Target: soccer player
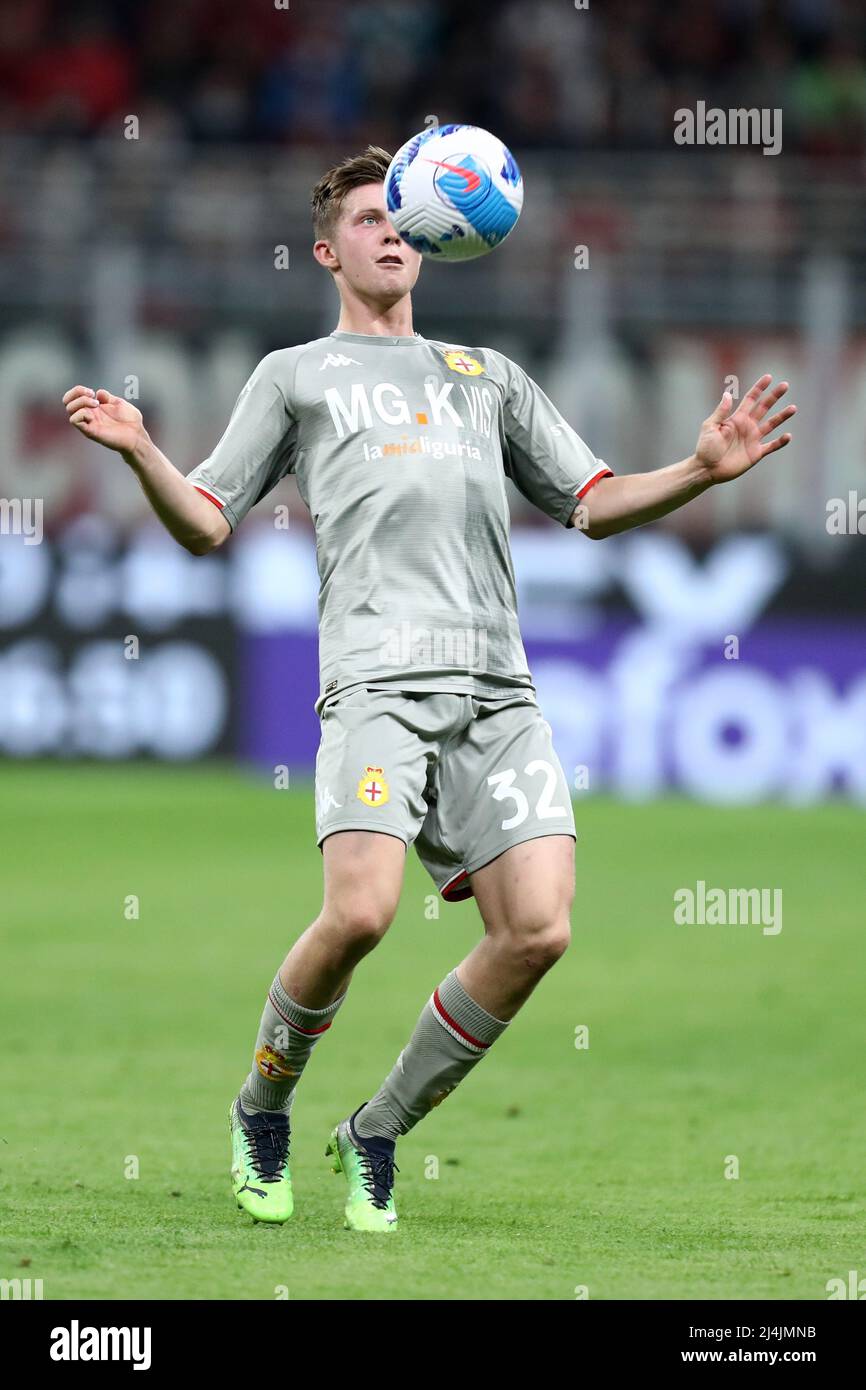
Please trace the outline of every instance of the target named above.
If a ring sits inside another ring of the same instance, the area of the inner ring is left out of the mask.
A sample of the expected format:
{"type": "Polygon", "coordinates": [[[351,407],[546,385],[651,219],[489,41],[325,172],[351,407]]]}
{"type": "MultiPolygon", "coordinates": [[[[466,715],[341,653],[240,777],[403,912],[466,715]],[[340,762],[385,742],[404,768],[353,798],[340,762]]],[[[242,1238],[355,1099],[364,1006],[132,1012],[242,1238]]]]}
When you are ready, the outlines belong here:
{"type": "Polygon", "coordinates": [[[151,442],[137,408],[107,391],[75,386],[63,396],[70,421],[85,436],[121,453],[168,531],[195,556],[220,546],[284,475],[294,473],[315,527],[320,583],[320,744],[316,768],[317,842],[323,853],[324,891],[322,912],[296,939],[267,993],[250,1071],[230,1109],[234,1192],[239,1206],[261,1222],[284,1222],[291,1216],[290,1115],[296,1086],[316,1043],[331,1029],[357,965],[385,934],[398,906],[408,845],[416,849],[445,901],[476,898],[485,930],[476,947],[432,991],[403,1050],[377,1092],[334,1127],[325,1152],[347,1180],[345,1224],[356,1231],[394,1231],[395,1142],[454,1090],[488,1052],[570,941],[575,829],[569,788],[538,705],[518,626],[505,477],[550,518],[595,540],[662,517],[717,484],[733,480],[790,441],[790,434],[767,438],[796,408],[774,409],[788,387],[762,375],[735,410],[727,391],[701,427],[693,455],[659,470],[614,477],[518,364],[490,348],[428,340],[413,330],[411,294],[421,261],[389,223],[382,187],[390,156],[373,146],[328,171],[313,190],[314,258],[332,276],[340,298],[339,324],[331,335],[266,355],[243,388],[223,436],[210,456],[185,478],[151,442]]]}

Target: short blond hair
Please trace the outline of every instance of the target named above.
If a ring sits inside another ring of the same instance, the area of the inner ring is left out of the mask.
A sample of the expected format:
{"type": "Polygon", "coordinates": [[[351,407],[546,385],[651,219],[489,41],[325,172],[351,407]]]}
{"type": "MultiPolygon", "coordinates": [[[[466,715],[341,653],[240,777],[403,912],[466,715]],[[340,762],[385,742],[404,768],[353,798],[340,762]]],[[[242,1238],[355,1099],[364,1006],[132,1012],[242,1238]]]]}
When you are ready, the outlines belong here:
{"type": "Polygon", "coordinates": [[[387,151],[370,144],[363,153],[344,159],[326,172],[319,180],[312,191],[311,204],[314,232],[317,239],[331,239],[344,201],[348,193],[355,188],[366,184],[383,182],[392,157],[387,151]]]}

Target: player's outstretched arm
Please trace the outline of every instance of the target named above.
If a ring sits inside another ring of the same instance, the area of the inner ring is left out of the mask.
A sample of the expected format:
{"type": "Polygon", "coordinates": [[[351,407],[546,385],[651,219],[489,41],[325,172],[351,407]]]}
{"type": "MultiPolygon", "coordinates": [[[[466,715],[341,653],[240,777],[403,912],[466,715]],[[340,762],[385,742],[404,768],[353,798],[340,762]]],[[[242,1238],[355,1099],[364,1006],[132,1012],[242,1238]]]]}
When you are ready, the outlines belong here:
{"type": "Polygon", "coordinates": [[[788,445],[792,436],[787,432],[768,442],[766,437],[794,414],[797,406],[790,404],[771,415],[771,411],[788,389],[788,382],[781,382],[769,390],[772,378],[768,373],[757,381],[734,412],[731,394],[726,391],[712,414],[703,423],[693,456],[653,472],[604,478],[597,483],[574,512],[573,524],[594,539],[600,539],[660,518],[688,502],[714,484],[731,481],[740,476],[771,453],[788,445]]]}
{"type": "Polygon", "coordinates": [[[129,402],[115,396],[102,388],[96,392],[77,384],[62,397],[70,423],[89,439],[119,453],[135,474],[154,511],[174,538],[193,554],[201,555],[221,544],[231,532],[228,521],[174,466],[152,441],[144,427],[141,412],[129,402]]]}

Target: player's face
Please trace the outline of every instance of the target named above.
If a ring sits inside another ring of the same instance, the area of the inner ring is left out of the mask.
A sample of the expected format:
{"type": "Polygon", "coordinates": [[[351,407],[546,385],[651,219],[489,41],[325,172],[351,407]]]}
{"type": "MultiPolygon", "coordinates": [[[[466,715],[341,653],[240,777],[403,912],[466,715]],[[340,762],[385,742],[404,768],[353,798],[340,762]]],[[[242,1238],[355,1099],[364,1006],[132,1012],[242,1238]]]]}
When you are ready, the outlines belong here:
{"type": "Polygon", "coordinates": [[[417,280],[422,257],[405,243],[389,221],[384,198],[384,184],[372,183],[352,190],[344,200],[332,245],[332,251],[347,282],[357,293],[390,305],[412,291],[417,280]]]}

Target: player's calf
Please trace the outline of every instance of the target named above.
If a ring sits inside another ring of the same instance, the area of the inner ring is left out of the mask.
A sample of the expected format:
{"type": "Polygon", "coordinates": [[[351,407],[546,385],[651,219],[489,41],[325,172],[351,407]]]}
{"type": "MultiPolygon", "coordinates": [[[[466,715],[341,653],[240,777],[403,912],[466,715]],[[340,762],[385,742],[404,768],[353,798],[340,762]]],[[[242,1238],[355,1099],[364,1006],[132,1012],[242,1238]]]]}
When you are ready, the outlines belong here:
{"type": "Polygon", "coordinates": [[[487,1053],[507,1027],[507,1022],[490,1014],[464,988],[456,970],[452,970],[433,992],[420,1014],[411,1037],[376,1095],[353,1116],[355,1132],[363,1139],[396,1139],[410,1130],[436,1106],[442,1103],[487,1053]]]}
{"type": "Polygon", "coordinates": [[[346,997],[344,993],[321,1009],[309,1008],[290,995],[284,987],[279,971],[270,988],[260,1022],[251,1070],[241,1089],[240,1098],[246,1111],[290,1112],[297,1083],[317,1042],[329,1031],[336,1013],[346,997]]]}

